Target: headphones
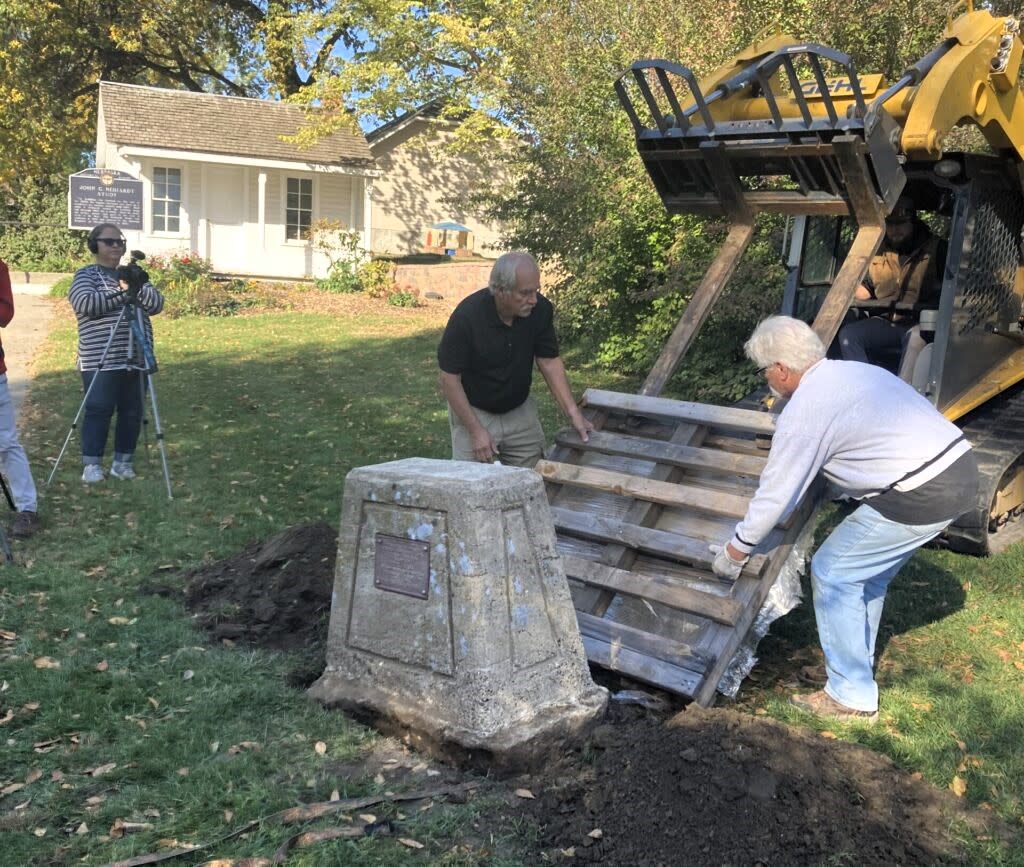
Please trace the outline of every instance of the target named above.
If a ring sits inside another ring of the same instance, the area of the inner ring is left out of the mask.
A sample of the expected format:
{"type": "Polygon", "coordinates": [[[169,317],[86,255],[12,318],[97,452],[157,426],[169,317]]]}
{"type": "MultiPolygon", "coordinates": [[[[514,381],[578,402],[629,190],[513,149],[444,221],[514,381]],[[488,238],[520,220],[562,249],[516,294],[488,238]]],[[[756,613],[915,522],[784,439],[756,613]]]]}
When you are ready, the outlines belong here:
{"type": "Polygon", "coordinates": [[[97,254],[99,245],[97,240],[100,234],[104,229],[111,228],[119,230],[119,227],[114,224],[108,223],[104,223],[96,226],[91,230],[87,238],[87,248],[93,255],[97,254]]]}

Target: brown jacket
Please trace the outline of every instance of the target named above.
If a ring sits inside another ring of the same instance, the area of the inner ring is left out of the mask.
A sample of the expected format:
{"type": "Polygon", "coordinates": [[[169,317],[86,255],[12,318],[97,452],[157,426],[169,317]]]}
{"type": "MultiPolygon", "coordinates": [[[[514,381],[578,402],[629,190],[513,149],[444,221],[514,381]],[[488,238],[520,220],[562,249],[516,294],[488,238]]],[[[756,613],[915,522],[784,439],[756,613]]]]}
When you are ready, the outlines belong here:
{"type": "Polygon", "coordinates": [[[941,287],[941,272],[942,264],[939,254],[939,239],[932,235],[923,224],[918,222],[915,233],[915,245],[911,252],[902,255],[889,248],[885,242],[873,259],[868,271],[868,285],[874,299],[906,305],[929,302],[936,298],[941,287]]]}

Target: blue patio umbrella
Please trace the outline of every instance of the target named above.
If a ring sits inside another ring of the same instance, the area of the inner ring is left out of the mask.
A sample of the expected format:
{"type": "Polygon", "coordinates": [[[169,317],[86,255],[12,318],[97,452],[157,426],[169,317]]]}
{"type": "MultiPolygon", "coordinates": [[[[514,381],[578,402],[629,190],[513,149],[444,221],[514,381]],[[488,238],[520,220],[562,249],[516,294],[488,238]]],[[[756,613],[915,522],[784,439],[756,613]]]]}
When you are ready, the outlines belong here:
{"type": "Polygon", "coordinates": [[[471,231],[468,227],[452,221],[445,221],[433,224],[431,228],[448,231],[467,232],[471,231]]]}

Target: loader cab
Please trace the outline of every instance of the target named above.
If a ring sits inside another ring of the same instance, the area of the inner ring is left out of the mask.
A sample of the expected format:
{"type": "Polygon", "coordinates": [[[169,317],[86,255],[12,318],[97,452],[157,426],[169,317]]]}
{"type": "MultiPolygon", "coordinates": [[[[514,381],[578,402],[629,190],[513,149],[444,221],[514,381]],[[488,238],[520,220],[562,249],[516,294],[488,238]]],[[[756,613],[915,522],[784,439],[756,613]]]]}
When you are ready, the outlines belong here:
{"type": "MultiPolygon", "coordinates": [[[[938,297],[921,299],[912,314],[921,321],[915,357],[879,358],[880,363],[902,376],[941,410],[950,405],[1021,345],[1001,334],[1012,330],[1021,314],[1022,282],[1021,232],[1024,227],[1024,200],[1016,170],[998,158],[952,153],[937,164],[907,164],[905,193],[913,199],[920,217],[947,248],[938,297]]],[[[781,312],[812,322],[849,250],[856,231],[850,217],[798,216],[793,220],[787,253],[787,280],[781,312]]]]}

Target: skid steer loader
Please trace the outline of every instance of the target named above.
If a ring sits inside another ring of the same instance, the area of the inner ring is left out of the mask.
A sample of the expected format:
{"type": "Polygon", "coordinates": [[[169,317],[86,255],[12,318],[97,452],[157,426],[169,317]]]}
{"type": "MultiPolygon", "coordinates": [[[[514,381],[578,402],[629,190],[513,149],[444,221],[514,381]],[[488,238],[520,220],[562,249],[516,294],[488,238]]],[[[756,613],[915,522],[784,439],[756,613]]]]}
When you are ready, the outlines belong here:
{"type": "Polygon", "coordinates": [[[588,656],[601,665],[709,704],[791,555],[807,545],[822,491],[815,487],[732,585],[712,575],[707,544],[727,538],[755,489],[766,456],[755,441],[775,428],[772,413],[681,402],[659,397],[748,247],[759,212],[789,216],[788,280],[780,312],[806,319],[828,346],[854,303],[855,293],[884,237],[885,219],[901,195],[909,195],[947,243],[941,290],[931,310],[905,309],[920,320],[924,349],[901,365],[904,377],[963,429],[976,449],[983,478],[979,500],[947,531],[946,542],[957,550],[983,555],[1024,537],[1024,257],[1022,253],[1024,222],[1024,99],[1018,82],[1024,50],[1017,20],[978,10],[967,0],[959,17],[948,19],[941,43],[891,84],[878,74],[858,75],[848,54],[778,35],[751,46],[702,82],[685,66],[665,60],[638,60],[614,85],[635,132],[638,152],[668,212],[721,216],[730,226],[725,240],[637,396],[590,390],[583,397],[596,430],[587,444],[565,431],[538,470],[546,477],[552,511],[588,656]],[[976,124],[991,153],[945,152],[944,145],[956,126],[976,124]]]}

